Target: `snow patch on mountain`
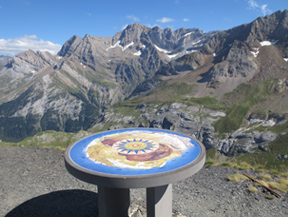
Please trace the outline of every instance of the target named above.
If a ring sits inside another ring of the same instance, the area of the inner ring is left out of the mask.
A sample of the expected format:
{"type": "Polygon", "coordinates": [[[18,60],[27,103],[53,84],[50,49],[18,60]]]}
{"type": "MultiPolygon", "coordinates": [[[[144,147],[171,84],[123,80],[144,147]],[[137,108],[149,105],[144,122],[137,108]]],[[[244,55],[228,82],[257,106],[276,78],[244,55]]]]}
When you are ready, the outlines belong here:
{"type": "Polygon", "coordinates": [[[133,54],[136,56],[140,56],[141,55],[141,51],[137,51],[137,52],[133,54]]]}
{"type": "MultiPolygon", "coordinates": [[[[270,41],[264,41],[260,42],[261,47],[266,46],[270,46],[274,45],[279,41],[277,40],[272,40],[270,41]]],[[[254,51],[251,51],[251,52],[255,58],[258,56],[259,52],[259,49],[261,48],[254,48],[254,51]]]]}
{"type": "Polygon", "coordinates": [[[119,47],[123,48],[122,49],[124,48],[120,45],[121,41],[117,41],[115,45],[113,45],[106,49],[106,51],[107,51],[114,48],[119,47]]]}
{"type": "Polygon", "coordinates": [[[193,50],[195,49],[190,50],[192,51],[187,51],[186,49],[185,54],[189,54],[194,53],[200,50],[198,49],[193,50]]]}
{"type": "Polygon", "coordinates": [[[124,47],[121,45],[120,46],[121,41],[120,40],[118,41],[117,42],[115,45],[113,45],[106,49],[106,51],[107,51],[114,48],[119,47],[123,50],[121,51],[124,51],[131,46],[134,45],[134,42],[129,43],[129,44],[124,47]]]}
{"type": "Polygon", "coordinates": [[[134,42],[132,42],[130,43],[123,48],[122,47],[122,51],[124,51],[131,46],[134,45],[134,42]]]}
{"type": "Polygon", "coordinates": [[[166,56],[170,59],[172,59],[178,56],[179,54],[180,53],[174,54],[168,54],[171,53],[171,52],[164,49],[157,47],[159,46],[154,45],[157,50],[165,54],[166,54],[166,56]]]}
{"type": "Polygon", "coordinates": [[[194,32],[190,32],[188,33],[187,33],[183,36],[186,37],[192,34],[194,32]]]}
{"type": "Polygon", "coordinates": [[[175,54],[167,55],[170,59],[172,59],[178,56],[180,54],[178,53],[175,54]]]}
{"type": "Polygon", "coordinates": [[[272,40],[270,41],[264,41],[260,42],[260,45],[263,46],[269,46],[274,45],[279,41],[277,40],[272,40]]]}
{"type": "Polygon", "coordinates": [[[86,68],[86,67],[81,61],[80,65],[84,67],[82,68],[86,68]]]}
{"type": "Polygon", "coordinates": [[[259,48],[254,48],[255,51],[251,51],[251,52],[255,58],[258,56],[259,52],[259,48]]]}
{"type": "Polygon", "coordinates": [[[154,45],[157,50],[166,54],[167,53],[168,53],[170,52],[166,50],[158,47],[159,46],[154,45]]]}

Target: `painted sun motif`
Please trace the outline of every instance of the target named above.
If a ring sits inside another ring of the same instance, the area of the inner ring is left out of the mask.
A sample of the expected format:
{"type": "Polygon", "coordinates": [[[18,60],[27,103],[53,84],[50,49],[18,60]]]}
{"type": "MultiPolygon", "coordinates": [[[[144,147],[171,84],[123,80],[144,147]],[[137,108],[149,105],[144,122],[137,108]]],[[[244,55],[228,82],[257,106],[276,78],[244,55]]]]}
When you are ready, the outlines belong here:
{"type": "Polygon", "coordinates": [[[124,139],[126,140],[119,141],[112,145],[112,148],[121,154],[130,155],[134,155],[145,154],[153,152],[159,148],[159,144],[155,142],[150,140],[136,139],[124,139]]]}

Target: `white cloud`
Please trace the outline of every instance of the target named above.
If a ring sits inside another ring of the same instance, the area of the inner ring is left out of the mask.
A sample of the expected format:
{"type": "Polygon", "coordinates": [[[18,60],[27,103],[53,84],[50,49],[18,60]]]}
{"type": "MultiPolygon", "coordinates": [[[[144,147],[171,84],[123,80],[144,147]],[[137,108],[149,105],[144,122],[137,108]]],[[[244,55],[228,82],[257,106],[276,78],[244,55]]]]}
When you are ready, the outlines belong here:
{"type": "Polygon", "coordinates": [[[183,21],[185,22],[189,22],[191,20],[187,18],[184,18],[183,21]]]}
{"type": "Polygon", "coordinates": [[[267,5],[261,5],[260,8],[263,15],[265,15],[269,13],[271,13],[271,9],[270,11],[267,7],[269,5],[265,4],[267,5]]]}
{"type": "Polygon", "coordinates": [[[258,8],[259,7],[257,3],[253,0],[248,0],[248,5],[252,8],[258,8]]]}
{"type": "Polygon", "coordinates": [[[26,51],[30,49],[36,51],[40,50],[41,51],[47,51],[53,55],[56,55],[59,50],[60,50],[62,46],[58,44],[55,44],[49,41],[45,41],[41,39],[39,41],[36,35],[26,35],[23,37],[12,39],[0,39],[0,55],[9,55],[13,56],[20,53],[21,52],[26,51]]]}
{"type": "Polygon", "coordinates": [[[126,17],[129,19],[131,19],[136,22],[139,22],[141,20],[139,18],[133,15],[127,15],[126,17]]]}
{"type": "Polygon", "coordinates": [[[264,16],[267,15],[267,14],[273,12],[267,8],[268,5],[266,4],[260,5],[254,0],[248,0],[248,4],[250,9],[258,11],[260,11],[264,16]]]}
{"type": "Polygon", "coordinates": [[[158,22],[165,23],[169,22],[173,22],[174,20],[172,18],[164,17],[160,19],[155,20],[158,22]]]}

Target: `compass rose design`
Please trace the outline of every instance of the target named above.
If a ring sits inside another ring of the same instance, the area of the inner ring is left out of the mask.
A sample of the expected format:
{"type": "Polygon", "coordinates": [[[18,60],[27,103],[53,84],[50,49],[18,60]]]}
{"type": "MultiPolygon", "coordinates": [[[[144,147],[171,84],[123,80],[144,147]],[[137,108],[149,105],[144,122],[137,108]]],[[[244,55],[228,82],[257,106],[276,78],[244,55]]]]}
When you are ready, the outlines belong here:
{"type": "Polygon", "coordinates": [[[119,141],[112,145],[112,148],[117,151],[121,154],[130,155],[134,155],[145,154],[153,152],[159,148],[159,144],[155,142],[150,140],[136,139],[124,139],[126,140],[119,141]]]}

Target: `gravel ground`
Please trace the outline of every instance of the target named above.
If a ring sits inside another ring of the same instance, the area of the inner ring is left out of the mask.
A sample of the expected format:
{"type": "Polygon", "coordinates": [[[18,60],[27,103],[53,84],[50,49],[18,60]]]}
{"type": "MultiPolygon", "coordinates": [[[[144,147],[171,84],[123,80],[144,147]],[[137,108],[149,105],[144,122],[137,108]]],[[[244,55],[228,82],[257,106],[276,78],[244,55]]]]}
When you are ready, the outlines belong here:
{"type": "MultiPolygon", "coordinates": [[[[0,147],[0,216],[54,216],[97,216],[98,208],[98,198],[96,186],[78,180],[69,174],[66,170],[64,163],[63,151],[50,149],[19,147],[0,147]]],[[[228,181],[227,176],[238,172],[244,173],[233,168],[217,167],[211,167],[209,168],[204,168],[192,177],[173,184],[173,212],[180,216],[222,216],[257,216],[262,217],[269,216],[288,216],[288,193],[282,193],[283,197],[272,200],[267,200],[264,195],[268,193],[261,189],[255,193],[251,193],[248,189],[253,183],[249,180],[234,182],[228,181]]],[[[131,189],[131,210],[136,210],[145,212],[145,189],[131,189]]],[[[258,175],[251,171],[244,171],[249,175],[258,175]]]]}

